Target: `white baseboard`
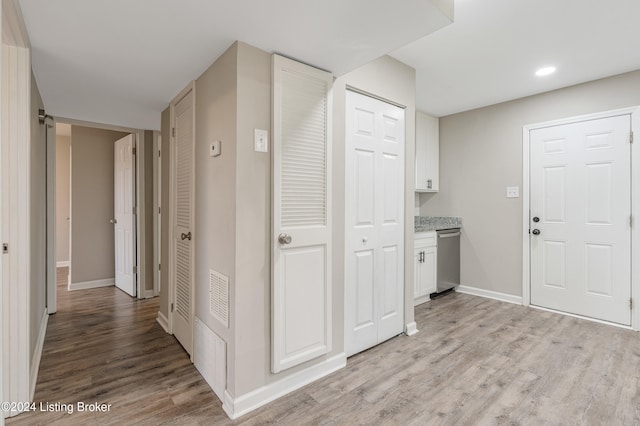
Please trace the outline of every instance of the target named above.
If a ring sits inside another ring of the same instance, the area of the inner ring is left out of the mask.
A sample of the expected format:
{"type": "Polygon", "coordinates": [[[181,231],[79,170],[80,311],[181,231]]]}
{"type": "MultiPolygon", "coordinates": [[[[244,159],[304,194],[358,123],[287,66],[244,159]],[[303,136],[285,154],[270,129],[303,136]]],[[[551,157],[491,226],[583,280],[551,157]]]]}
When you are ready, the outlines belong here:
{"type": "Polygon", "coordinates": [[[405,330],[405,334],[408,336],[412,336],[418,333],[417,325],[415,321],[407,324],[406,323],[405,330]]]}
{"type": "Polygon", "coordinates": [[[66,261],[58,261],[56,262],[56,266],[57,268],[64,267],[69,267],[70,263],[68,260],[66,261]]]}
{"type": "Polygon", "coordinates": [[[499,292],[498,292],[461,285],[456,288],[457,292],[488,298],[510,303],[521,305],[523,304],[522,296],[516,296],[499,292]]]}
{"type": "Polygon", "coordinates": [[[142,298],[147,299],[155,297],[154,292],[153,290],[144,290],[143,295],[145,296],[142,298]]]}
{"type": "Polygon", "coordinates": [[[70,283],[67,290],[71,291],[89,289],[102,287],[115,286],[115,278],[108,278],[108,279],[80,282],[70,283]]]}
{"type": "Polygon", "coordinates": [[[346,353],[340,353],[306,369],[290,375],[246,394],[235,398],[225,389],[224,396],[223,409],[232,420],[240,417],[258,408],[306,385],[312,382],[330,374],[346,366],[346,353]]]}
{"type": "Polygon", "coordinates": [[[45,309],[41,320],[39,332],[34,351],[32,355],[32,359],[30,373],[30,400],[33,401],[40,363],[45,339],[48,321],[49,316],[46,309],[45,309]]]}
{"type": "Polygon", "coordinates": [[[169,330],[169,323],[167,318],[163,313],[159,311],[157,317],[157,322],[159,323],[166,333],[171,334],[169,330]]]}

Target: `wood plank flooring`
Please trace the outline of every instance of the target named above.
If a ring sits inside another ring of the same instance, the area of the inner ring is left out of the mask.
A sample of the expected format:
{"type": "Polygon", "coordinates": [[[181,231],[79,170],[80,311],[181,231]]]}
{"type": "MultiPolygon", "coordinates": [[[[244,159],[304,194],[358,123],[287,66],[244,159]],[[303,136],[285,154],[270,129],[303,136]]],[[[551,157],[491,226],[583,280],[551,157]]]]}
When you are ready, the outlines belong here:
{"type": "Polygon", "coordinates": [[[26,413],[8,420],[7,425],[60,424],[192,424],[375,425],[495,425],[640,424],[640,341],[636,332],[525,307],[457,293],[421,305],[415,310],[419,333],[412,337],[400,336],[349,359],[347,367],[233,422],[226,417],[219,401],[189,361],[179,344],[156,323],[158,300],[136,301],[113,287],[68,293],[64,288],[59,292],[59,312],[50,318],[35,398],[35,402],[101,402],[113,404],[109,413],[26,413]]]}

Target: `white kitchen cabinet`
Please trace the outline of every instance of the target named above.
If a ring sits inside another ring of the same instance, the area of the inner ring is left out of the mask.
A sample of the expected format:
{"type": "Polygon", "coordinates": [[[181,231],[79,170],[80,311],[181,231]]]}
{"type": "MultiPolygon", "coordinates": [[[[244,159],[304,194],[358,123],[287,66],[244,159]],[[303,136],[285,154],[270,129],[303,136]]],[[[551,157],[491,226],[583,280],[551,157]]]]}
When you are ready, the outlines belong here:
{"type": "Polygon", "coordinates": [[[415,191],[420,192],[439,192],[439,119],[417,111],[416,114],[416,151],[415,156],[416,178],[415,191]]]}
{"type": "Polygon", "coordinates": [[[430,300],[430,294],[436,292],[437,278],[437,236],[435,231],[429,231],[415,234],[414,257],[414,306],[430,300]]]}

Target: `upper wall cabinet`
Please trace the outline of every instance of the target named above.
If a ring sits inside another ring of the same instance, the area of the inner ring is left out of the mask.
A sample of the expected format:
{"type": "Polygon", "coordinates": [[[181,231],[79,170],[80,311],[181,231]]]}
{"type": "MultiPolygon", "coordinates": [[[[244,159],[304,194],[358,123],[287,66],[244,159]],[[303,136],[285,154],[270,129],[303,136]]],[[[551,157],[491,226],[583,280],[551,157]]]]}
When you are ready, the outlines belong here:
{"type": "Polygon", "coordinates": [[[415,152],[416,179],[415,190],[419,192],[439,192],[439,119],[432,117],[421,112],[416,111],[416,154],[415,152]]]}

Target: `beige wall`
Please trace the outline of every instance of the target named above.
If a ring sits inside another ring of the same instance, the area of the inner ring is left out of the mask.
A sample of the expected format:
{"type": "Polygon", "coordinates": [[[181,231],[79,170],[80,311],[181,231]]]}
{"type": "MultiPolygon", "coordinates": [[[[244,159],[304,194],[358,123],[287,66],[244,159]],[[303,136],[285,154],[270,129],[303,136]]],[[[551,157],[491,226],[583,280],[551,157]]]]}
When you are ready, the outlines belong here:
{"type": "Polygon", "coordinates": [[[237,67],[238,45],[234,43],[211,67],[196,80],[196,198],[195,249],[196,315],[216,333],[227,342],[228,386],[231,393],[235,392],[236,354],[235,344],[236,314],[236,194],[236,173],[237,169],[236,150],[237,90],[237,67]],[[229,329],[225,327],[210,315],[208,303],[208,279],[210,268],[229,277],[230,289],[229,329]],[[210,141],[220,140],[222,144],[222,154],[218,157],[210,157],[208,153],[210,141]]]}
{"type": "Polygon", "coordinates": [[[333,235],[334,251],[333,272],[334,282],[341,283],[334,293],[334,306],[335,314],[334,321],[339,322],[341,327],[334,335],[334,341],[343,342],[344,289],[342,284],[344,280],[345,214],[345,194],[344,190],[345,172],[345,116],[346,112],[345,99],[347,86],[351,87],[405,107],[405,284],[405,325],[414,321],[413,298],[413,282],[414,268],[413,263],[414,229],[415,147],[415,70],[391,57],[385,56],[337,79],[334,84],[333,132],[334,160],[334,230],[333,235]]]}
{"type": "Polygon", "coordinates": [[[505,186],[520,186],[522,195],[522,129],[524,125],[632,106],[640,105],[640,70],[625,74],[441,118],[440,123],[440,192],[435,194],[421,194],[421,215],[454,215],[463,217],[463,232],[461,240],[461,282],[465,285],[518,296],[522,296],[522,198],[510,199],[505,198],[505,186]]]}
{"type": "Polygon", "coordinates": [[[115,271],[114,256],[114,235],[113,225],[108,222],[114,216],[114,142],[128,134],[128,133],[77,126],[72,126],[71,145],[71,252],[71,281],[75,283],[114,278],[115,271]]]}
{"type": "Polygon", "coordinates": [[[69,242],[70,220],[70,196],[70,136],[57,135],[56,138],[56,233],[56,262],[69,262],[69,242]]]}
{"type": "MultiPolygon", "coordinates": [[[[407,238],[408,254],[413,251],[413,183],[415,94],[415,77],[414,70],[388,57],[382,58],[337,80],[334,86],[334,222],[335,226],[333,290],[334,304],[332,353],[277,374],[270,373],[271,339],[270,245],[271,231],[271,166],[270,153],[258,153],[253,150],[254,128],[270,130],[271,104],[271,54],[239,42],[231,46],[196,82],[196,193],[195,255],[196,315],[227,342],[228,390],[232,396],[238,397],[314,365],[343,351],[344,271],[344,139],[345,89],[348,84],[406,106],[407,148],[407,227],[411,236],[407,238]],[[208,275],[211,268],[230,277],[230,322],[228,330],[210,315],[208,304],[208,275]],[[222,156],[213,158],[208,156],[209,142],[222,140],[222,156]]],[[[407,278],[409,284],[407,319],[413,322],[412,287],[412,255],[407,255],[407,278]]],[[[169,115],[166,109],[162,116],[163,137],[169,134],[169,115]]],[[[161,305],[168,303],[167,287],[163,278],[161,305]]],[[[169,249],[163,242],[163,254],[169,249]]]]}
{"type": "Polygon", "coordinates": [[[265,52],[242,43],[238,43],[237,103],[237,135],[236,154],[237,158],[236,183],[236,260],[236,337],[236,395],[241,395],[287,375],[283,373],[275,375],[271,373],[271,248],[271,143],[269,153],[254,152],[254,129],[271,130],[271,55],[265,52]]]}
{"type": "Polygon", "coordinates": [[[167,320],[169,315],[169,294],[167,290],[169,285],[169,276],[168,272],[169,258],[169,200],[170,146],[170,110],[168,106],[161,114],[161,137],[162,145],[161,149],[162,153],[161,176],[161,257],[160,261],[161,265],[161,277],[159,301],[159,311],[167,320]]]}
{"type": "Polygon", "coordinates": [[[30,292],[30,361],[36,355],[35,351],[40,329],[46,306],[46,138],[44,125],[39,124],[38,115],[38,110],[44,107],[33,73],[31,79],[31,112],[30,181],[30,273],[31,285],[30,292]]]}

